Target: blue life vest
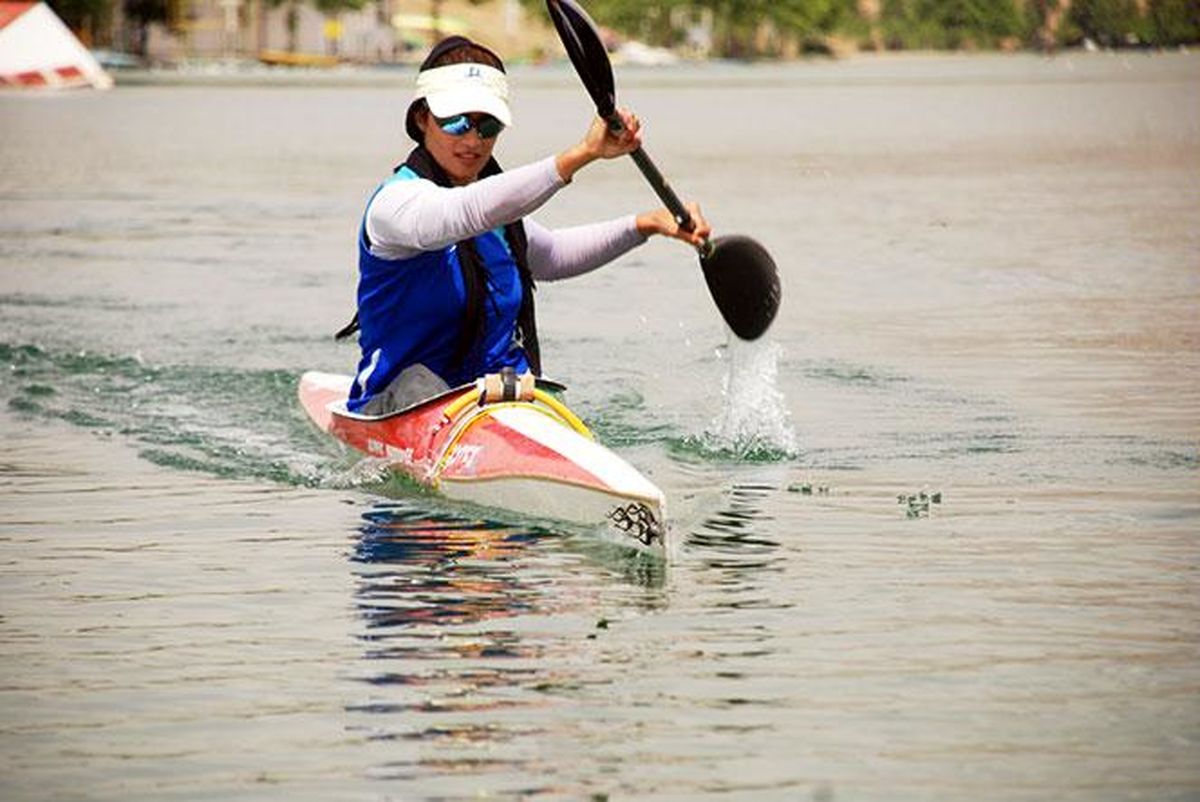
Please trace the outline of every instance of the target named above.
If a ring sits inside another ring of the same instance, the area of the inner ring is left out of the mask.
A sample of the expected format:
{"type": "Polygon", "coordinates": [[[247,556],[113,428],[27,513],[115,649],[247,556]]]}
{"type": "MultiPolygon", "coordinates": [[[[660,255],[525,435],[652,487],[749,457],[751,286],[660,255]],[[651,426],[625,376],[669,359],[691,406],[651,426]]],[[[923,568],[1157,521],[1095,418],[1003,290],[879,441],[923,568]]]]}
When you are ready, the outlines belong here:
{"type": "MultiPolygon", "coordinates": [[[[515,335],[523,294],[521,274],[501,228],[486,232],[472,238],[486,274],[485,310],[482,335],[462,360],[458,360],[467,300],[457,244],[404,259],[385,259],[370,253],[365,214],[358,235],[359,264],[358,305],[359,342],[362,354],[347,405],[354,412],[383,390],[406,368],[420,362],[452,386],[469,383],[479,376],[508,366],[524,373],[531,365],[515,335]]],[[[418,174],[405,165],[376,190],[376,194],[391,181],[419,179],[418,174]]]]}

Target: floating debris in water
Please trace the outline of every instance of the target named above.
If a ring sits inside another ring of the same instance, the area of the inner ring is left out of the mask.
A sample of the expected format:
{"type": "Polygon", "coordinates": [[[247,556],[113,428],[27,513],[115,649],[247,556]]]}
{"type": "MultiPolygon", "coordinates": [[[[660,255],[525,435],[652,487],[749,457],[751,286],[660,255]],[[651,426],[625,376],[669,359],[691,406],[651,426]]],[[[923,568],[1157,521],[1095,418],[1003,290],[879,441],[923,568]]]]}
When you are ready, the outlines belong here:
{"type": "Polygon", "coordinates": [[[798,493],[802,495],[811,495],[815,494],[821,496],[829,495],[830,491],[829,486],[823,485],[815,485],[811,483],[793,483],[788,486],[787,491],[794,493],[798,493]]]}
{"type": "Polygon", "coordinates": [[[901,494],[897,496],[898,504],[905,507],[906,517],[911,518],[928,517],[931,505],[940,505],[942,501],[942,491],[930,492],[920,491],[915,494],[901,494]]]}
{"type": "MultiPolygon", "coordinates": [[[[595,626],[595,630],[607,630],[609,627],[609,619],[601,617],[597,620],[595,626]]],[[[593,631],[586,635],[586,639],[591,640],[597,640],[597,632],[593,631]]]]}

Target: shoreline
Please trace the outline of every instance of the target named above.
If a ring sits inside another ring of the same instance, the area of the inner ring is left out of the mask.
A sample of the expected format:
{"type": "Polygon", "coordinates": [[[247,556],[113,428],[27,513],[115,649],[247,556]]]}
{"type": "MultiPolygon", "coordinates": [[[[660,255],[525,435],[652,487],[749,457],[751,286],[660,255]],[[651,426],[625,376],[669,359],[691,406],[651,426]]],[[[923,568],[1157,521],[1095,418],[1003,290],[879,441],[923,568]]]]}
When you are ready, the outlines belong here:
{"type": "MultiPolygon", "coordinates": [[[[636,85],[661,81],[670,83],[673,76],[687,76],[689,82],[696,72],[710,69],[733,73],[740,71],[759,76],[768,71],[817,70],[834,66],[857,66],[962,62],[1061,63],[1117,58],[1136,59],[1162,59],[1193,58],[1200,66],[1200,54],[1190,50],[1093,50],[1075,48],[1046,53],[1031,51],[946,51],[924,50],[875,52],[863,51],[835,57],[817,56],[796,59],[760,60],[748,61],[724,59],[686,60],[670,65],[615,64],[623,84],[636,85]]],[[[407,86],[416,70],[417,64],[344,64],[328,67],[283,67],[267,65],[254,59],[190,61],[176,66],[111,70],[115,83],[123,87],[167,86],[285,87],[366,88],[407,86]]],[[[510,69],[521,76],[528,86],[537,86],[540,79],[573,84],[577,80],[566,59],[536,63],[517,63],[510,69]]]]}

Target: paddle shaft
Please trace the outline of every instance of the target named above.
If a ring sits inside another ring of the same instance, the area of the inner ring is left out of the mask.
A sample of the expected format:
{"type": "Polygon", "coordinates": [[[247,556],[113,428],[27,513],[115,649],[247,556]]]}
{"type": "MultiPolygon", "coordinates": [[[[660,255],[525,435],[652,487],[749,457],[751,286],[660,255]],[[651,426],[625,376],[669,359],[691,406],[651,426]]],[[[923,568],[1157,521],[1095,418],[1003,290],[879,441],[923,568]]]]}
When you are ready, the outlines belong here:
{"type": "MultiPolygon", "coordinates": [[[[644,149],[640,147],[629,154],[657,195],[671,213],[677,223],[683,230],[692,231],[694,223],[689,212],[644,149]]],[[[615,113],[606,119],[610,130],[617,133],[625,129],[619,117],[615,113]]]]}
{"type": "MultiPolygon", "coordinates": [[[[779,307],[780,291],[777,269],[769,253],[758,243],[748,237],[727,236],[717,239],[707,238],[697,249],[705,279],[715,303],[729,327],[741,339],[752,340],[762,335],[770,325],[779,307]]],[[[546,5],[559,36],[575,69],[610,131],[619,133],[624,127],[616,108],[615,85],[611,62],[594,22],[575,0],[546,0],[546,5]]],[[[696,222],[646,153],[640,147],[629,154],[682,231],[694,231],[696,222]]]]}

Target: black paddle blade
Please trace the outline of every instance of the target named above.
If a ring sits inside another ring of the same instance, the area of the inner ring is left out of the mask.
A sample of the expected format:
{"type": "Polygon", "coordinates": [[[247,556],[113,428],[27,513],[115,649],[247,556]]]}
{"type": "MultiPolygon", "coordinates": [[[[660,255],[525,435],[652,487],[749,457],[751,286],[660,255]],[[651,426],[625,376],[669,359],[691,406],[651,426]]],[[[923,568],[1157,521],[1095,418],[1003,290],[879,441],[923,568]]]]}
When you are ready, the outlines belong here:
{"type": "Polygon", "coordinates": [[[615,83],[610,60],[594,23],[585,11],[572,0],[547,0],[547,8],[563,44],[571,61],[595,104],[600,118],[608,119],[616,112],[615,83]]]}
{"type": "MultiPolygon", "coordinates": [[[[769,253],[754,240],[740,235],[715,239],[703,252],[701,264],[711,294],[725,321],[740,339],[756,340],[769,328],[778,310],[781,291],[776,267],[769,253]]],[[[615,82],[610,60],[594,23],[585,11],[573,0],[547,0],[547,8],[570,60],[594,102],[600,118],[609,119],[616,113],[615,82]]],[[[686,209],[644,153],[640,150],[632,155],[646,178],[677,219],[687,220],[686,209]]]]}
{"type": "Polygon", "coordinates": [[[767,330],[775,318],[781,299],[781,288],[775,263],[764,247],[749,237],[733,235],[713,239],[711,249],[701,259],[701,266],[711,294],[726,323],[741,340],[755,340],[767,330]]]}

